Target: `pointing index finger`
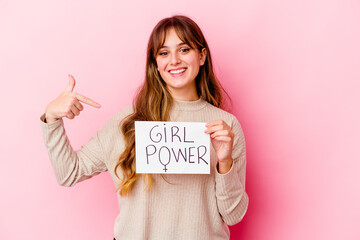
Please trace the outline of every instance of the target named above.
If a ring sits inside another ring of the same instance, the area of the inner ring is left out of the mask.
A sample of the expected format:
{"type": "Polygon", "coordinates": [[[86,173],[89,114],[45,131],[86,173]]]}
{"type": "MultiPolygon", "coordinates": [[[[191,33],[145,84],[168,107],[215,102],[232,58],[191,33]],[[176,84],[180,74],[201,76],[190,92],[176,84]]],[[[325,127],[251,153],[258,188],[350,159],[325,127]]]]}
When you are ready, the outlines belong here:
{"type": "Polygon", "coordinates": [[[101,106],[100,104],[87,97],[84,96],[78,93],[75,93],[76,97],[79,101],[87,104],[96,108],[100,108],[101,106]]]}

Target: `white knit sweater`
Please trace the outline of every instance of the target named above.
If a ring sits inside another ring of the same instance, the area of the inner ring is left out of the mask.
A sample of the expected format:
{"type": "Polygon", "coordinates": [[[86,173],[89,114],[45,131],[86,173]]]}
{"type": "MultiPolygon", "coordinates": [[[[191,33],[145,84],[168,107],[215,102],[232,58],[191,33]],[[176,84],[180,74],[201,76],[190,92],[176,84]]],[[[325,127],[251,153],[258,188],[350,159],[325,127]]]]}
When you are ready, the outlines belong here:
{"type": "MultiPolygon", "coordinates": [[[[229,239],[230,235],[228,225],[233,225],[241,221],[246,212],[249,200],[245,190],[245,179],[246,157],[245,141],[242,129],[238,121],[233,115],[215,107],[203,100],[193,101],[176,101],[170,114],[171,121],[194,122],[207,122],[218,119],[223,119],[232,129],[235,134],[233,153],[234,162],[230,170],[225,174],[220,174],[217,170],[216,165],[217,161],[214,149],[211,146],[210,157],[211,174],[156,174],[152,175],[154,183],[149,193],[145,191],[146,184],[142,177],[138,179],[128,197],[122,197],[117,193],[120,212],[115,222],[114,229],[114,235],[117,240],[128,239],[134,240],[147,239],[155,240],[164,239],[178,240],[217,239],[229,239]]],[[[72,186],[81,181],[108,170],[116,187],[120,181],[114,174],[115,165],[124,147],[124,140],[119,125],[122,119],[132,112],[132,108],[130,107],[118,113],[113,117],[78,151],[74,151],[66,135],[62,119],[51,123],[44,123],[44,114],[40,117],[44,141],[59,184],[65,186],[72,186]]],[[[120,168],[117,173],[122,176],[120,168]]]]}

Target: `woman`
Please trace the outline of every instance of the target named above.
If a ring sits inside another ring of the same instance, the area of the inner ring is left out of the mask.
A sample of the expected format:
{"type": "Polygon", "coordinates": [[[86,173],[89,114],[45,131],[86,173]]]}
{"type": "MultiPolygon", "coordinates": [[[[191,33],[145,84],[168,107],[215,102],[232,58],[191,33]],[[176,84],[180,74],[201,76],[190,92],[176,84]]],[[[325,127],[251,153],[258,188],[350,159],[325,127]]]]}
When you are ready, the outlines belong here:
{"type": "Polygon", "coordinates": [[[240,124],[234,116],[219,108],[223,105],[222,89],[214,74],[209,47],[199,27],[190,18],[177,15],[160,21],[153,30],[148,43],[145,82],[136,97],[133,106],[122,110],[106,123],[86,145],[76,152],[72,148],[65,134],[62,117],[73,119],[83,110],[82,102],[95,107],[101,107],[95,101],[73,92],[75,81],[71,74],[68,88],[56,99],[47,105],[46,112],[41,117],[44,140],[57,177],[58,183],[65,186],[73,186],[78,182],[108,170],[117,186],[120,212],[115,222],[114,233],[116,239],[229,239],[230,234],[227,225],[233,225],[241,221],[246,212],[248,204],[248,197],[245,191],[245,170],[246,160],[244,136],[240,124]],[[147,121],[161,121],[206,122],[206,133],[210,134],[212,146],[210,154],[211,174],[148,174],[144,175],[136,173],[135,162],[135,135],[134,124],[136,120],[147,121]]]}

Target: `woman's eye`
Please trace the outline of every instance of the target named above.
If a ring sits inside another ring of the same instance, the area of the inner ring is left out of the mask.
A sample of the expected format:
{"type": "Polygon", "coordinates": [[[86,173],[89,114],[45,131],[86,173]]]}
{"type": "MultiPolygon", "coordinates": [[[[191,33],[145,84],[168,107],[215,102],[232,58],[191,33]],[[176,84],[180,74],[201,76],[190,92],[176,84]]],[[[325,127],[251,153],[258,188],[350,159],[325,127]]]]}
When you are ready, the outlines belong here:
{"type": "Polygon", "coordinates": [[[190,51],[190,48],[183,48],[182,47],[181,52],[186,52],[190,51]]]}
{"type": "Polygon", "coordinates": [[[167,55],[167,52],[160,52],[159,55],[163,56],[167,55]]]}

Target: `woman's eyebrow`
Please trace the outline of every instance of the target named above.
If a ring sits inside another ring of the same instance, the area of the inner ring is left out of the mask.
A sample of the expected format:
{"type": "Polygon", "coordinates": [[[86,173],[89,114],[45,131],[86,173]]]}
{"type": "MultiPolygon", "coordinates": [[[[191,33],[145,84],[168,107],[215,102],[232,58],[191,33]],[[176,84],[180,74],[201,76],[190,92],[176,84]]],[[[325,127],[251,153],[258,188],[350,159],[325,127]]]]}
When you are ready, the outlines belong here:
{"type": "MultiPolygon", "coordinates": [[[[187,43],[182,42],[178,44],[177,43],[177,48],[178,46],[187,45],[187,43]]],[[[168,46],[163,45],[160,49],[164,48],[168,48],[168,46]]]]}

